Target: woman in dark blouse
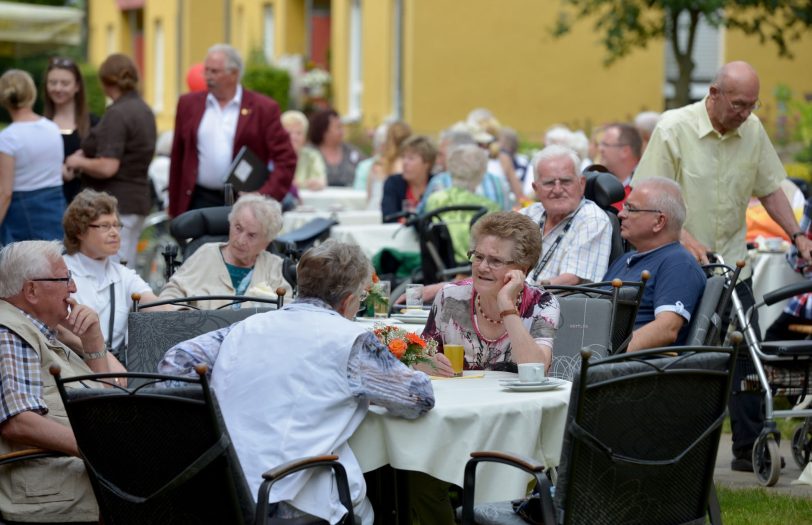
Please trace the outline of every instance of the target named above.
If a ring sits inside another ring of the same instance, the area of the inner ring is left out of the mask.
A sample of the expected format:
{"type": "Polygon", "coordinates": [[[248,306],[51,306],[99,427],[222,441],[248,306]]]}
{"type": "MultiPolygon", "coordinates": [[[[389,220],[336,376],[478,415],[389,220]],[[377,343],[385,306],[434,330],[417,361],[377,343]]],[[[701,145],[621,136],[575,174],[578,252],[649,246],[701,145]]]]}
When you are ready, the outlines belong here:
{"type": "MultiPolygon", "coordinates": [[[[84,80],[78,67],[71,59],[60,57],[52,57],[49,62],[43,81],[43,90],[44,96],[43,115],[56,123],[60,130],[63,141],[65,159],[80,148],[81,140],[87,136],[90,130],[98,121],[98,117],[89,113],[85,93],[84,80]]],[[[68,205],[82,188],[79,174],[63,165],[63,194],[68,205]]]]}
{"type": "Polygon", "coordinates": [[[104,93],[113,101],[100,122],[82,142],[81,149],[66,159],[67,166],[83,173],[83,186],[109,193],[117,198],[122,228],[119,258],[133,269],[135,263],[136,247],[144,221],[152,205],[147,171],[154,154],[157,135],[154,114],[138,93],[139,76],[135,65],[130,58],[122,54],[112,54],[99,67],[99,75],[104,93]]]}

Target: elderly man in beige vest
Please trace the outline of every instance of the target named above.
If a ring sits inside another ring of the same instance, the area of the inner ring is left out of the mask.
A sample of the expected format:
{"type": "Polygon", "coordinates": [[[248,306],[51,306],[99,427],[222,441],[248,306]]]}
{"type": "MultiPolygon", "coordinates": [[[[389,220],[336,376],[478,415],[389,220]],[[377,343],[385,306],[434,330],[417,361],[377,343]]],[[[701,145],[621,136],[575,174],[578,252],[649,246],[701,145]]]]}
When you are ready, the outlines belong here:
{"type": "Polygon", "coordinates": [[[11,523],[98,523],[99,510],[78,451],[77,444],[53,378],[48,371],[51,365],[61,366],[63,377],[124,370],[111,354],[107,354],[97,314],[89,308],[78,304],[69,295],[77,290],[61,254],[61,244],[54,241],[25,241],[9,245],[0,250],[0,454],[34,447],[61,452],[68,456],[19,463],[6,468],[0,479],[0,514],[11,523]],[[71,348],[58,341],[57,337],[71,344],[71,348]]]}

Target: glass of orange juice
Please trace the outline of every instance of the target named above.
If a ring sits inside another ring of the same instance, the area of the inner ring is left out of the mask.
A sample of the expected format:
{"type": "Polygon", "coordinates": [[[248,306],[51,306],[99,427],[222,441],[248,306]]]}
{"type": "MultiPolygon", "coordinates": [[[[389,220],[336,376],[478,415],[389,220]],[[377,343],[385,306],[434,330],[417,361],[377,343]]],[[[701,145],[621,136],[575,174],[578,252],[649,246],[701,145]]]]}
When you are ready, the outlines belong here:
{"type": "Polygon", "coordinates": [[[450,360],[454,375],[454,376],[459,377],[463,375],[464,359],[464,348],[462,344],[456,344],[446,343],[444,346],[444,355],[450,360]]]}

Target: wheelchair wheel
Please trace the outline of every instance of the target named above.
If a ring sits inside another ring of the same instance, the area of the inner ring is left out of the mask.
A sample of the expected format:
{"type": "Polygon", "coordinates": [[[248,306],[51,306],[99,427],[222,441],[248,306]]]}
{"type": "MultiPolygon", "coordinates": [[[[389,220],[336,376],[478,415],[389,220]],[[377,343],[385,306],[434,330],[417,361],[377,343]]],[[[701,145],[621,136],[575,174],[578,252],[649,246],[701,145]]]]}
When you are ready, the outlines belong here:
{"type": "Polygon", "coordinates": [[[753,448],[752,457],[753,468],[759,483],[764,486],[773,486],[778,480],[781,468],[781,461],[778,446],[772,434],[762,434],[758,438],[753,448]]]}
{"type": "Polygon", "coordinates": [[[795,431],[792,438],[791,447],[793,458],[796,464],[800,469],[804,469],[809,461],[812,453],[812,429],[807,426],[809,425],[801,424],[795,431]]]}

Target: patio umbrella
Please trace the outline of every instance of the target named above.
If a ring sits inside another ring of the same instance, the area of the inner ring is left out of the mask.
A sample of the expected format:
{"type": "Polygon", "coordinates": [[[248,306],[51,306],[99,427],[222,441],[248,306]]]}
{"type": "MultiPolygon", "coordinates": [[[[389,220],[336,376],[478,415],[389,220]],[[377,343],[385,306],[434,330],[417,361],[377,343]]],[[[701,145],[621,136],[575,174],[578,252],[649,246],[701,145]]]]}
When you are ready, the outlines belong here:
{"type": "Polygon", "coordinates": [[[17,57],[38,54],[60,45],[78,46],[81,42],[83,11],[79,9],[66,7],[53,7],[0,1],[0,56],[17,57]]]}

